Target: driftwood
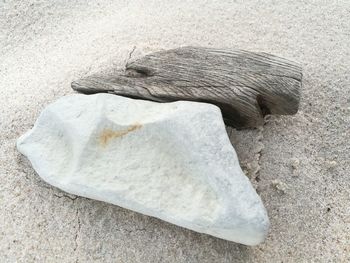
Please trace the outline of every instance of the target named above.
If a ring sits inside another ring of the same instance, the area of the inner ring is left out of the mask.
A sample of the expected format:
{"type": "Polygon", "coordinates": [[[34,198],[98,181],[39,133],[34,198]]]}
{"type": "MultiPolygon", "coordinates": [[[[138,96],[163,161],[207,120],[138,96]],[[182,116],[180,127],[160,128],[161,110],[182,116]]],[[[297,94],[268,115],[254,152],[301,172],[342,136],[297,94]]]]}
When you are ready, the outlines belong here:
{"type": "Polygon", "coordinates": [[[179,100],[188,100],[212,103],[220,107],[226,124],[238,128],[255,127],[263,123],[263,117],[267,114],[295,114],[298,110],[302,75],[300,66],[283,58],[264,53],[256,53],[240,50],[226,50],[196,47],[182,47],[175,49],[158,52],[147,55],[135,61],[128,63],[125,70],[117,71],[110,75],[94,75],[79,80],[72,83],[72,88],[77,91],[88,94],[106,92],[134,98],[138,98],[161,102],[167,102],[179,100]]]}

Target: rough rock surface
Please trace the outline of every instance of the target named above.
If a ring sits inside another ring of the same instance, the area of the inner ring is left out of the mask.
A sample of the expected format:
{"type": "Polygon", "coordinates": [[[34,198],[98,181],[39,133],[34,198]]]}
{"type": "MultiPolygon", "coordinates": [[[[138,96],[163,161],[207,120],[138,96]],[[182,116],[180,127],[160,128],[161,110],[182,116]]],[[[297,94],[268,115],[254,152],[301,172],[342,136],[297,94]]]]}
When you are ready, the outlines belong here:
{"type": "Polygon", "coordinates": [[[121,97],[108,94],[76,95],[63,97],[45,108],[32,129],[22,136],[17,143],[17,148],[28,157],[37,173],[47,182],[69,193],[115,204],[148,215],[154,216],[183,227],[225,239],[249,245],[255,245],[263,241],[266,236],[269,224],[266,212],[261,200],[240,168],[236,154],[228,138],[219,108],[210,104],[191,102],[158,103],[121,97]]]}

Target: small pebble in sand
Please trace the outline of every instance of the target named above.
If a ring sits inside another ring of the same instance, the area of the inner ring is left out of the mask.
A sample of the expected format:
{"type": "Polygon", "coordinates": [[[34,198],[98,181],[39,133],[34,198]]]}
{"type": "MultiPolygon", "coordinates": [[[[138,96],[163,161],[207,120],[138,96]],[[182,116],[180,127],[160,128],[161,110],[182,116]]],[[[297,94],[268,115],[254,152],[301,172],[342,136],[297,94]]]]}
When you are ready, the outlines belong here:
{"type": "Polygon", "coordinates": [[[286,183],[285,185],[285,183],[281,181],[276,179],[277,180],[273,180],[271,184],[272,184],[273,187],[277,190],[278,190],[278,192],[285,194],[287,190],[288,187],[286,183]]]}
{"type": "Polygon", "coordinates": [[[295,158],[292,158],[291,161],[291,165],[293,169],[294,170],[298,169],[300,164],[300,160],[295,158]]]}
{"type": "Polygon", "coordinates": [[[299,174],[299,170],[300,160],[296,158],[292,158],[290,162],[290,164],[292,168],[292,175],[294,176],[298,176],[299,174]]]}
{"type": "Polygon", "coordinates": [[[325,164],[326,169],[331,169],[337,166],[338,164],[336,161],[332,160],[326,160],[324,164],[325,164]]]}

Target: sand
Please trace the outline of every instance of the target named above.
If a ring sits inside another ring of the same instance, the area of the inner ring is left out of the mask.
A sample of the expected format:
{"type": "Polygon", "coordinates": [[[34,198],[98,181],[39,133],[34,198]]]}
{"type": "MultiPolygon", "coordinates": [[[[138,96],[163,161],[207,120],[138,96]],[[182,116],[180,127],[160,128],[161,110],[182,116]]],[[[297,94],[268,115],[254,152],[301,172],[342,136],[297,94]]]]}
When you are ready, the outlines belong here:
{"type": "Polygon", "coordinates": [[[348,1],[190,1],[114,1],[110,0],[92,1],[13,1],[2,1],[0,8],[0,183],[0,262],[346,262],[350,261],[350,144],[350,5],[348,1]],[[248,247],[194,232],[108,204],[66,194],[42,181],[15,147],[16,139],[32,126],[41,110],[49,103],[64,95],[74,93],[70,88],[70,81],[95,72],[107,70],[113,66],[123,67],[129,58],[135,58],[150,52],[184,45],[195,45],[225,48],[236,48],[267,52],[300,62],[303,66],[304,78],[300,111],[296,116],[270,117],[260,129],[237,131],[228,129],[242,165],[266,205],[271,222],[270,233],[265,242],[257,247],[248,247]]]}

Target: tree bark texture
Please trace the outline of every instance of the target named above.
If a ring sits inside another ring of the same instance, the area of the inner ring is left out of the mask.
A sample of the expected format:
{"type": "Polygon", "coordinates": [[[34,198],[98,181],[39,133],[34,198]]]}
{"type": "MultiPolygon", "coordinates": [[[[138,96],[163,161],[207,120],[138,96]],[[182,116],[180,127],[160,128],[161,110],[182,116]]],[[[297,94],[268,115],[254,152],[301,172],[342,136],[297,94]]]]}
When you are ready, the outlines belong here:
{"type": "Polygon", "coordinates": [[[233,127],[240,128],[255,127],[263,124],[263,117],[268,114],[278,114],[283,115],[294,114],[298,111],[302,81],[302,71],[299,65],[288,60],[266,53],[257,53],[240,50],[231,50],[196,47],[182,47],[174,49],[152,53],[127,64],[125,70],[116,70],[113,74],[105,75],[98,74],[83,78],[72,83],[72,89],[87,94],[106,92],[118,95],[161,102],[168,102],[180,100],[185,100],[203,102],[215,104],[221,109],[225,123],[233,127]]]}

